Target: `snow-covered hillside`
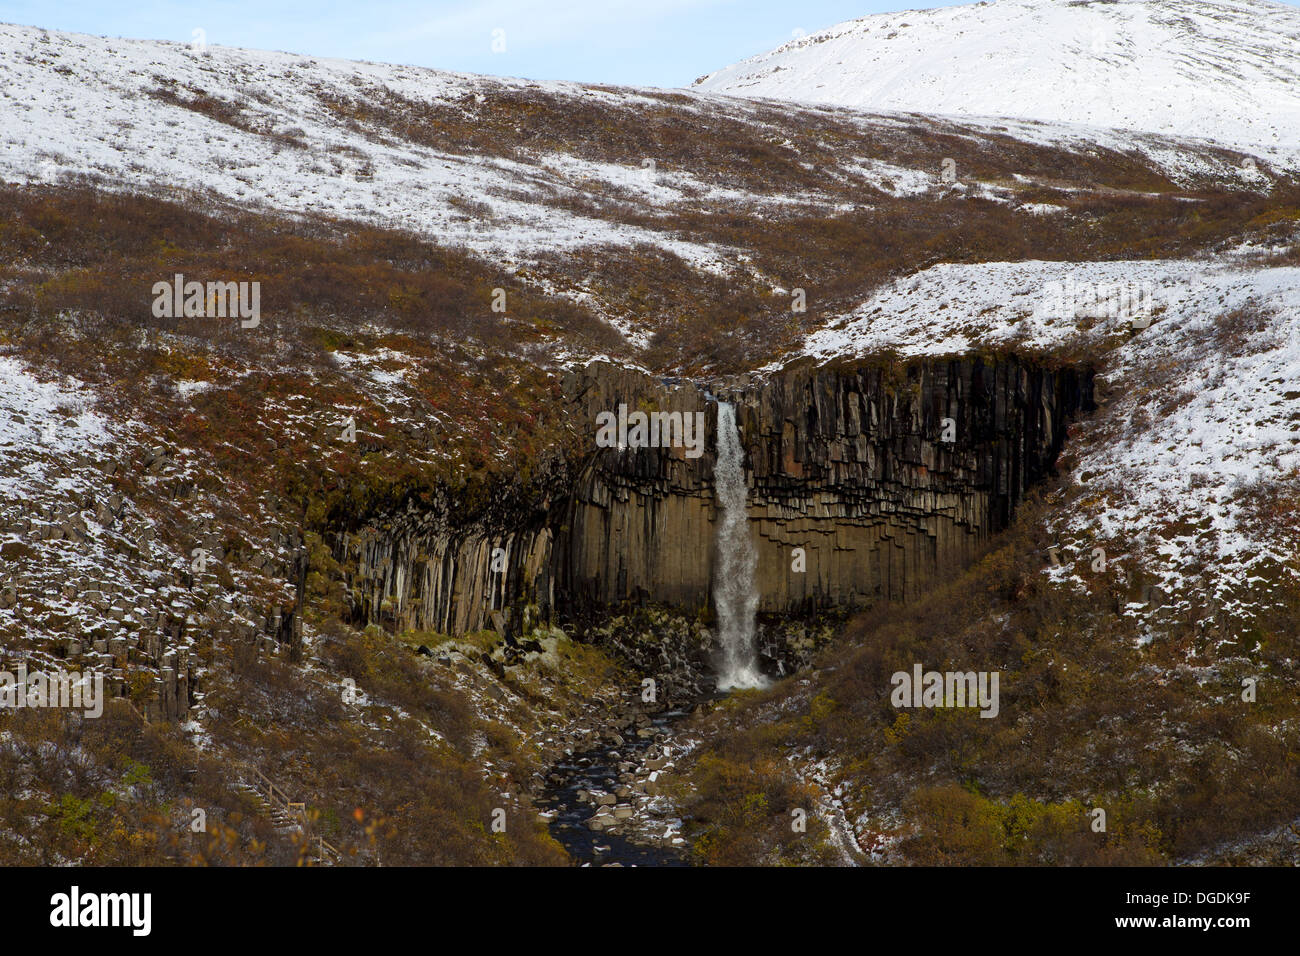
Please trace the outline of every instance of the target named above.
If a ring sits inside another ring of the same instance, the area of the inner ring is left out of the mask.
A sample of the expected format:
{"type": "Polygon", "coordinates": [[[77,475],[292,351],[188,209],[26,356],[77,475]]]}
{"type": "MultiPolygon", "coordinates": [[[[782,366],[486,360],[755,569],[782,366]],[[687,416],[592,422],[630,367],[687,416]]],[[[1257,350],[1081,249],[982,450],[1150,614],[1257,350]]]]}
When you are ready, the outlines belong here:
{"type": "MultiPolygon", "coordinates": [[[[113,39],[0,25],[0,179],[36,185],[80,179],[111,190],[134,187],[159,196],[205,197],[282,216],[338,218],[404,229],[489,260],[521,263],[556,254],[574,268],[531,277],[602,313],[638,348],[650,340],[657,309],[637,294],[627,311],[610,310],[587,291],[585,249],[615,263],[633,262],[649,246],[678,257],[695,271],[688,285],[724,278],[719,295],[734,298],[740,281],[806,286],[824,265],[810,245],[766,268],[728,221],[736,211],[770,224],[791,213],[829,217],[940,202],[951,217],[989,202],[1026,221],[1017,228],[1075,228],[1096,212],[1053,204],[1114,194],[1095,174],[1121,161],[1183,181],[1225,181],[1232,187],[1272,189],[1277,182],[1226,153],[1148,133],[1127,137],[1087,127],[1016,120],[959,122],[823,108],[777,111],[734,97],[535,83],[273,53],[113,39]],[[652,114],[660,130],[678,124],[750,152],[772,144],[785,166],[761,180],[726,153],[664,154],[663,137],[625,144],[620,138],[652,114]],[[584,119],[563,130],[526,125],[537,110],[584,119]],[[959,149],[961,181],[946,182],[940,158],[959,149]],[[983,180],[964,181],[971,166],[985,168],[983,180]]],[[[1156,512],[1138,491],[1158,489],[1179,516],[1211,513],[1246,476],[1295,468],[1288,433],[1300,403],[1276,383],[1289,379],[1298,354],[1269,346],[1269,333],[1291,342],[1300,325],[1297,270],[1261,265],[1282,248],[1244,248],[1224,266],[1197,261],[1037,261],[927,263],[919,254],[907,274],[823,308],[795,353],[824,361],[889,349],[917,357],[993,346],[1111,358],[1116,390],[1137,389],[1153,356],[1196,372],[1199,400],[1177,402],[1179,433],[1140,428],[1091,447],[1096,472],[1114,476],[1111,509],[1131,531],[1156,532],[1156,512]],[[1225,357],[1204,348],[1204,329],[1249,306],[1263,308],[1274,329],[1230,361],[1236,388],[1220,395],[1225,357]],[[1126,309],[1136,303],[1155,323],[1125,346],[1126,309]],[[1243,446],[1241,424],[1265,407],[1270,421],[1243,446]],[[1180,491],[1195,467],[1209,479],[1180,491]]],[[[1053,4],[1008,0],[996,4],[866,18],[713,76],[704,88],[917,108],[1004,111],[1014,102],[1030,113],[1101,122],[1120,116],[1062,113],[1052,98],[1019,98],[1019,84],[1050,91],[1049,72],[1126,86],[1136,123],[1194,133],[1207,130],[1154,120],[1162,98],[1135,94],[1140,83],[1215,80],[1199,96],[1170,96],[1177,109],[1221,112],[1242,128],[1214,127],[1223,138],[1264,142],[1246,127],[1300,103],[1300,84],[1289,90],[1284,38],[1300,35],[1294,11],[1257,0],[1218,7],[1184,0],[1168,3],[1053,4]],[[1015,66],[998,50],[1012,36],[1051,39],[1014,45],[1028,65],[1015,66]],[[1212,45],[1220,58],[1188,66],[1199,43],[1212,45]]],[[[1215,557],[1227,583],[1240,584],[1251,566],[1228,525],[1215,523],[1187,553],[1215,557]]],[[[583,359],[579,343],[563,340],[555,354],[583,359]]],[[[396,421],[402,401],[384,394],[385,418],[396,421]]],[[[1128,189],[1133,202],[1155,202],[1159,194],[1128,189]]],[[[1179,398],[1178,383],[1163,383],[1166,402],[1179,398]]],[[[1300,122],[1277,129],[1300,137],[1300,122]]],[[[1063,108],[1089,103],[1063,96],[1063,108]]]]}
{"type": "Polygon", "coordinates": [[[592,285],[592,257],[621,258],[651,249],[684,274],[745,286],[780,287],[780,274],[809,277],[809,266],[798,261],[765,264],[730,222],[738,212],[753,224],[794,217],[862,215],[889,204],[960,193],[1026,211],[1019,194],[1063,186],[1101,198],[1111,183],[1152,189],[1220,187],[1269,188],[1279,170],[1245,164],[1238,153],[1151,134],[1124,137],[1077,125],[953,120],[820,107],[776,109],[732,96],[533,82],[268,52],[89,36],[0,24],[0,181],[16,184],[80,183],[111,191],[134,190],[190,205],[230,205],[298,219],[325,218],[407,231],[507,268],[527,268],[537,284],[595,311],[635,347],[645,347],[657,324],[652,312],[592,285]],[[944,179],[951,160],[958,183],[944,179]]]}
{"type": "MultiPolygon", "coordinates": [[[[527,122],[526,103],[542,104],[561,114],[591,112],[610,124],[649,114],[671,121],[740,124],[803,160],[809,146],[772,127],[772,113],[728,97],[502,79],[426,69],[219,47],[196,50],[176,43],[109,38],[0,24],[0,181],[43,183],[83,177],[103,188],[138,188],[168,197],[194,194],[291,215],[336,217],[415,232],[502,261],[527,260],[540,249],[562,253],[583,247],[652,244],[704,270],[722,274],[734,250],[683,238],[673,215],[698,210],[745,210],[761,217],[793,206],[840,206],[856,185],[921,195],[943,185],[937,158],[895,164],[842,149],[814,159],[829,188],[753,189],[728,178],[654,151],[623,152],[612,141],[587,150],[591,136],[566,138],[562,130],[542,142],[527,122]]],[[[1138,143],[1083,136],[1077,128],[1007,124],[998,129],[845,111],[832,117],[873,140],[915,138],[921,129],[995,141],[1001,136],[1083,154],[1101,146],[1142,152],[1151,163],[1182,184],[1189,175],[1233,178],[1249,188],[1259,184],[1235,161],[1153,137],[1138,143]]],[[[792,126],[827,114],[787,115],[792,126]]]]}
{"type": "MultiPolygon", "coordinates": [[[[353,99],[387,95],[463,106],[487,89],[542,90],[543,86],[429,70],[216,47],[194,49],[175,43],[105,38],[0,24],[0,177],[13,181],[56,181],[81,174],[113,187],[125,185],[174,194],[191,189],[245,205],[271,206],[281,213],[334,216],[405,229],[506,259],[532,248],[568,249],[593,243],[624,245],[654,241],[689,259],[712,260],[711,252],[637,227],[614,225],[586,214],[542,214],[542,197],[579,182],[598,181],[668,201],[676,197],[677,180],[648,181],[636,156],[623,167],[568,161],[563,167],[428,149],[344,120],[340,114],[353,99]],[[470,221],[456,201],[482,203],[492,226],[470,221]]],[[[544,90],[599,99],[603,94],[569,84],[547,84],[544,90]]]]}
{"type": "Polygon", "coordinates": [[[696,80],[696,89],[748,97],[767,97],[876,110],[910,110],[934,114],[1009,116],[1209,138],[1236,147],[1278,157],[1300,151],[1300,8],[1269,0],[998,0],[965,6],[867,16],[799,39],[696,80]]]}

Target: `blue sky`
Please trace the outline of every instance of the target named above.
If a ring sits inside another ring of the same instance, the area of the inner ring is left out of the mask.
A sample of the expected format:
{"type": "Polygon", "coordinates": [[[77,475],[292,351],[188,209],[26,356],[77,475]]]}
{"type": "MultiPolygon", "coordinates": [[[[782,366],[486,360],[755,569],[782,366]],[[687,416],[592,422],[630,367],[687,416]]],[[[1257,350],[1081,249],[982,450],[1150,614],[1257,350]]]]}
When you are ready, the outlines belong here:
{"type": "Polygon", "coordinates": [[[947,6],[955,3],[866,0],[481,0],[310,0],[210,0],[206,2],[90,2],[86,0],[0,0],[0,21],[96,34],[190,42],[194,29],[203,29],[208,43],[543,79],[679,87],[704,73],[786,42],[797,29],[809,32],[870,13],[921,6],[947,6]],[[494,30],[504,30],[504,52],[493,52],[494,30]]]}

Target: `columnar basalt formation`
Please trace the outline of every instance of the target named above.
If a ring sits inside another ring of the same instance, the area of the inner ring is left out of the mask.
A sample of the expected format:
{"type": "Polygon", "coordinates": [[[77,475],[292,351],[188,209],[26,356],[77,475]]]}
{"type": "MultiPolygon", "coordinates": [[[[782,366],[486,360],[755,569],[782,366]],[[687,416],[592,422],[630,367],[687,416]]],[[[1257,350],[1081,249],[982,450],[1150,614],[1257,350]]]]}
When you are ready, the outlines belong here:
{"type": "Polygon", "coordinates": [[[765,609],[774,610],[831,605],[856,605],[879,599],[913,600],[935,576],[967,566],[979,546],[1008,523],[1015,505],[1031,484],[1049,472],[1062,442],[1067,417],[1091,403],[1089,377],[1070,370],[1053,372],[1009,359],[991,363],[967,360],[917,365],[894,379],[888,367],[812,371],[782,377],[744,397],[745,427],[753,471],[753,509],[761,538],[759,574],[765,609]],[[795,549],[801,549],[806,572],[791,572],[795,549]]]}
{"type": "MultiPolygon", "coordinates": [[[[1071,415],[1092,409],[1090,372],[1048,368],[1012,357],[793,369],[746,386],[719,387],[718,395],[735,404],[747,465],[750,523],[759,554],[757,577],[761,612],[798,612],[916,598],[936,577],[965,567],[988,537],[1005,527],[1025,490],[1051,470],[1071,415]]],[[[565,386],[576,421],[591,422],[592,445],[585,461],[569,463],[565,492],[489,517],[458,524],[453,507],[397,515],[350,538],[343,555],[356,570],[352,589],[361,616],[393,628],[461,633],[503,624],[502,610],[513,623],[649,600],[690,610],[708,609],[714,572],[716,407],[711,394],[692,384],[662,380],[604,362],[571,374],[565,386]],[[636,411],[704,412],[707,428],[703,454],[693,458],[684,447],[595,448],[597,415],[621,406],[636,411]]]]}
{"type": "Polygon", "coordinates": [[[552,574],[554,531],[546,524],[550,510],[544,505],[512,526],[503,516],[482,517],[467,523],[457,522],[454,509],[445,505],[431,510],[410,509],[352,535],[342,536],[339,549],[345,566],[355,568],[350,588],[358,618],[398,630],[415,630],[459,634],[519,624],[520,618],[509,620],[512,613],[527,608],[536,620],[550,619],[554,602],[552,574]]]}

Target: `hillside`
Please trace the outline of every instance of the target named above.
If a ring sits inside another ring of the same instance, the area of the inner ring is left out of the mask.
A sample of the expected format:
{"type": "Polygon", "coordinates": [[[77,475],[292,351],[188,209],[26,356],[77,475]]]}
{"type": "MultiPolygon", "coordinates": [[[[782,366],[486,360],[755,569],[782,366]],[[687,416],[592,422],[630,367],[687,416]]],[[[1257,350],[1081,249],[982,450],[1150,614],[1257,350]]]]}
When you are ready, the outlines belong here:
{"type": "Polygon", "coordinates": [[[698,79],[693,86],[702,91],[867,109],[1014,118],[1208,139],[1295,164],[1300,137],[1300,8],[1271,0],[996,0],[966,5],[868,16],[802,37],[698,79]]]}
{"type": "MultiPolygon", "coordinates": [[[[1291,790],[1260,796],[1294,762],[1300,391],[1300,181],[1276,141],[1224,125],[1213,142],[1175,130],[1120,134],[1070,122],[921,115],[896,104],[792,105],[709,92],[578,86],[0,26],[0,641],[9,662],[104,669],[118,699],[103,722],[35,711],[9,715],[0,857],[11,862],[546,864],[624,859],[651,862],[934,862],[957,817],[995,820],[1031,805],[1027,857],[975,834],[953,862],[1226,861],[1294,818],[1291,790]],[[813,529],[826,538],[827,578],[887,529],[901,569],[876,591],[840,580],[816,593],[878,593],[866,607],[817,604],[761,622],[772,688],[717,698],[711,683],[715,415],[701,459],[594,446],[594,410],[713,401],[735,403],[754,524],[765,508],[765,575],[787,562],[769,541],[813,529]],[[882,673],[916,660],[1003,667],[1006,722],[927,714],[895,726],[882,673]],[[259,317],[159,314],[154,287],[184,279],[260,283],[259,317]],[[1121,829],[1101,850],[1078,839],[1074,801],[1116,800],[1121,829]],[[300,825],[271,817],[258,773],[313,809],[300,825]],[[838,507],[867,488],[898,513],[839,523],[838,507]],[[942,400],[975,430],[949,451],[933,440],[942,400]],[[175,831],[191,805],[210,809],[209,837],[182,845],[175,831]],[[679,603],[627,583],[640,572],[697,596],[679,603]],[[790,839],[790,806],[821,808],[807,842],[790,839]],[[1259,798],[1214,816],[1215,789],[1239,785],[1259,798]],[[1259,709],[1230,709],[1242,674],[1265,688],[1259,709]],[[1091,731],[1129,722],[1142,731],[1123,747],[1091,731]],[[1092,548],[1104,547],[1110,571],[1091,572],[1092,548]]],[[[1214,35],[1242,46],[1243,124],[1274,92],[1247,30],[1234,20],[1214,35]]],[[[965,7],[906,19],[951,37],[965,7]]],[[[996,3],[1031,25],[1048,29],[1043,4],[996,3]]]]}

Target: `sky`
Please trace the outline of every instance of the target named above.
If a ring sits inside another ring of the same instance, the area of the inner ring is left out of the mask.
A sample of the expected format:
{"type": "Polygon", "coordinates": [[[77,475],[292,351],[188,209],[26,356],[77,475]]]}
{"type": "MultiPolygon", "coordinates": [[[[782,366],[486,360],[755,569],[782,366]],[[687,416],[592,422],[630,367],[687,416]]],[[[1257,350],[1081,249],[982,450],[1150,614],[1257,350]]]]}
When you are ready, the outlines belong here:
{"type": "Polygon", "coordinates": [[[807,33],[867,14],[908,8],[957,5],[950,2],[908,3],[904,0],[569,0],[245,0],[102,2],[88,0],[0,0],[0,21],[101,35],[190,42],[200,35],[209,44],[285,51],[320,57],[339,57],[535,79],[669,87],[686,86],[699,76],[784,43],[802,31],[807,33]]]}

